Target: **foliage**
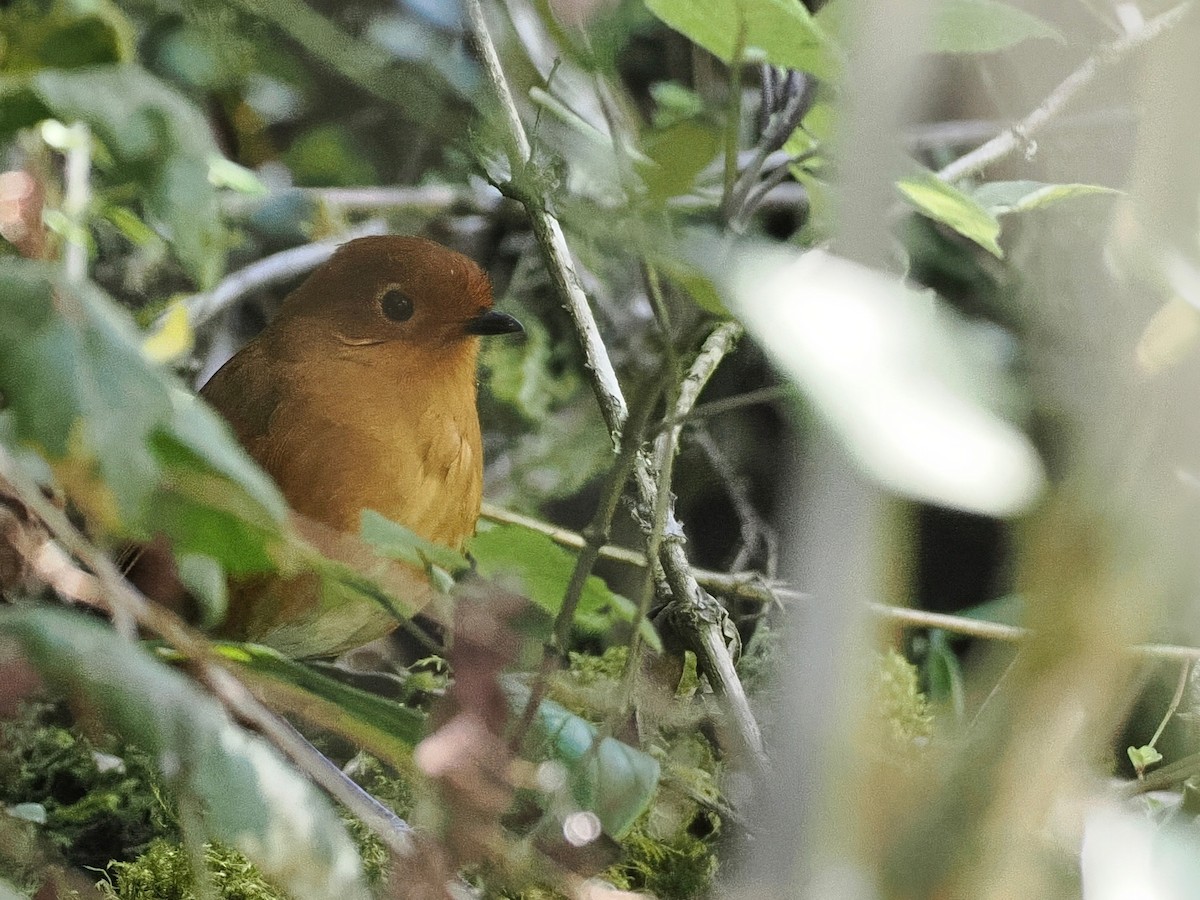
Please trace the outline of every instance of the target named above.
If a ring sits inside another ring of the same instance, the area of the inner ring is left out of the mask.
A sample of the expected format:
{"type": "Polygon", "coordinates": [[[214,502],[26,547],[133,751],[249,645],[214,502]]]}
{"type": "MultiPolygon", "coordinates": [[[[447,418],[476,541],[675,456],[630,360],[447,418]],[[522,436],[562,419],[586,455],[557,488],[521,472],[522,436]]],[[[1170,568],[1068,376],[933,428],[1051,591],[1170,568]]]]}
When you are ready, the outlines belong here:
{"type": "MultiPolygon", "coordinates": [[[[348,809],[337,813],[290,760],[229,716],[238,707],[208,664],[341,750],[356,781],[399,814],[429,823],[430,857],[512,896],[547,896],[579,875],[667,898],[718,892],[718,835],[738,844],[748,817],[819,781],[845,794],[784,808],[762,845],[823,829],[801,862],[835,863],[878,894],[973,895],[971,873],[922,822],[958,823],[965,847],[985,844],[995,785],[1052,782],[1001,770],[1062,725],[1115,718],[1119,665],[1086,673],[1087,652],[1114,660],[1150,636],[1113,597],[1187,591],[1188,577],[1139,580],[1139,563],[1171,540],[1191,541],[1186,515],[1154,515],[1137,503],[1173,504],[1191,470],[1189,438],[1156,462],[1177,490],[1153,493],[1129,472],[1119,499],[1104,494],[1111,479],[1070,468],[1075,442],[1053,447],[1032,428],[1072,418],[1074,399],[1129,380],[1121,362],[1052,394],[1034,363],[1043,346],[1136,332],[1140,386],[1074,417],[1094,424],[1115,407],[1148,417],[1167,404],[1151,393],[1187,362],[1196,292],[1195,185],[1152,193],[1171,135],[1151,132],[1141,156],[1107,170],[1062,162],[1039,174],[1033,159],[1072,95],[1167,27],[1124,6],[1117,42],[1101,46],[1087,29],[998,0],[936,0],[927,17],[840,0],[635,0],[482,4],[503,72],[489,71],[487,47],[466,50],[473,3],[416,2],[15,0],[0,11],[0,549],[37,577],[0,587],[18,607],[0,610],[0,674],[26,675],[69,697],[93,744],[42,709],[2,728],[0,796],[13,818],[75,864],[109,868],[108,898],[283,896],[363,896],[387,874],[384,842],[348,809]],[[485,526],[465,548],[443,548],[367,509],[357,535],[314,536],[188,381],[217,367],[312,265],[295,259],[374,216],[370,228],[433,234],[484,262],[503,306],[526,320],[527,341],[485,349],[481,390],[489,497],[561,529],[485,526]],[[1039,528],[991,592],[1017,568],[1035,585],[1024,607],[1038,645],[1011,668],[1014,698],[972,718],[980,680],[939,629],[923,645],[928,699],[906,659],[840,632],[836,616],[806,606],[917,594],[919,546],[875,522],[878,495],[1000,519],[1030,514],[1039,528]],[[961,139],[892,134],[908,86],[889,76],[922,52],[954,55],[954,72],[988,71],[990,86],[1037,57],[1065,79],[1019,122],[1005,109],[962,112],[1017,122],[966,157],[961,139]],[[250,578],[284,592],[313,585],[317,611],[267,648],[190,631],[219,628],[250,578]],[[197,613],[190,622],[114,587],[109,563],[152,540],[197,613]],[[873,763],[905,761],[939,739],[941,715],[966,733],[923,798],[906,797],[873,763]],[[296,660],[340,651],[399,622],[420,633],[442,677],[423,680],[390,643],[323,667],[296,660]],[[739,784],[762,766],[750,713],[772,709],[767,750],[807,774],[743,805],[739,784]],[[778,550],[812,555],[824,597],[773,604],[778,550]],[[1099,283],[1023,296],[1055,259],[1060,230],[1099,283]],[[628,473],[612,470],[616,427],[644,393],[658,398],[628,473]],[[146,649],[91,617],[28,603],[31,594],[95,604],[163,640],[146,649]],[[811,509],[789,509],[785,454],[800,443],[816,469],[811,509]],[[1094,310],[1051,322],[1060,297],[1103,295],[1131,321],[1096,328],[1094,310]],[[708,382],[700,347],[730,321],[750,335],[708,382]],[[788,616],[813,629],[796,698],[777,675],[796,633],[788,616]],[[605,838],[575,854],[558,826],[570,815],[592,816],[605,838]],[[736,628],[749,642],[735,674],[706,637],[736,628]],[[867,708],[866,746],[840,744],[832,718],[867,708]],[[1102,254],[1085,226],[1116,204],[1118,225],[1102,254]],[[812,548],[774,527],[795,518],[818,524],[812,548]],[[601,538],[659,556],[649,561],[591,550],[601,538]],[[601,524],[595,507],[614,484],[628,500],[601,524]],[[717,407],[675,415],[696,384],[717,407]],[[580,587],[574,619],[555,629],[571,584],[580,587]],[[879,21],[912,38],[872,47],[879,21]],[[1090,631],[1078,610],[1091,610],[1117,638],[1090,631]],[[624,856],[605,868],[604,841],[618,842],[624,856]],[[1074,76],[1060,64],[1087,51],[1074,76]]],[[[1139,460],[1190,422],[1187,407],[1132,450],[1095,457],[1139,460]]],[[[1159,751],[1130,747],[1140,776],[1159,751]]],[[[1138,111],[1139,128],[1172,120],[1138,111]]]]}

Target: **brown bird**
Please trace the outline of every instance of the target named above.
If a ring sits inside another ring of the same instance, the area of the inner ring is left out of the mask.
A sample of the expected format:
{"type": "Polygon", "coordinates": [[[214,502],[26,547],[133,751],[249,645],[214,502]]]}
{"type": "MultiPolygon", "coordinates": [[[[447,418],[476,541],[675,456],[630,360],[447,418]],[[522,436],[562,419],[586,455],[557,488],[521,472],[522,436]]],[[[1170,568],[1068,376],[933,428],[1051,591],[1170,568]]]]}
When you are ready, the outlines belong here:
{"type": "MultiPolygon", "coordinates": [[[[480,336],[523,331],[516,318],[494,309],[489,279],[473,261],[428,239],[381,235],[349,241],[287,298],[268,327],[230,360],[206,383],[201,395],[223,415],[252,457],[273,477],[294,511],[304,520],[337,532],[358,533],[361,511],[373,509],[431,541],[458,549],[475,530],[482,498],[482,444],[477,407],[476,370],[480,336]]],[[[232,593],[228,630],[239,637],[263,641],[295,655],[336,652],[377,637],[395,624],[379,607],[327,612],[329,604],[313,598],[312,578],[248,584],[232,593]]]]}

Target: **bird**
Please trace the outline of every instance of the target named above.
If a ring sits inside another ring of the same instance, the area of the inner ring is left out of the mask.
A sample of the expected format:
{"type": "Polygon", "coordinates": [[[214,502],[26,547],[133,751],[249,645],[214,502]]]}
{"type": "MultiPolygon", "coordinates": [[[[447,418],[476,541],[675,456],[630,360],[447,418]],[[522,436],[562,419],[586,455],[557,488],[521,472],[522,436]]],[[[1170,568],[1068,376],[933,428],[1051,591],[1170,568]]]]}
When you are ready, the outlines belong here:
{"type": "MultiPolygon", "coordinates": [[[[477,403],[477,361],[481,337],[523,332],[520,321],[494,307],[490,279],[472,259],[426,238],[383,234],[349,240],[287,297],[265,329],[225,363],[200,390],[201,396],[224,418],[245,450],[274,480],[307,535],[324,534],[331,543],[358,531],[363,510],[373,510],[435,543],[459,550],[476,529],[483,496],[483,449],[477,403]]],[[[366,643],[395,627],[394,617],[372,602],[342,609],[323,601],[313,575],[284,578],[255,578],[232,589],[225,633],[266,644],[293,656],[328,655],[366,643]]]]}

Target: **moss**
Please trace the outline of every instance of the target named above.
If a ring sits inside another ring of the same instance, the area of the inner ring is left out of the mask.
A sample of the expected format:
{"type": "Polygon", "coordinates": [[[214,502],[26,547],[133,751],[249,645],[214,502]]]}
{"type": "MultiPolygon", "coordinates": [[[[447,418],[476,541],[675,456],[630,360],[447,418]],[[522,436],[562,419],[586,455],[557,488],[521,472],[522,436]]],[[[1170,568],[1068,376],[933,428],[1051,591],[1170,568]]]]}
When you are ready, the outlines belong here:
{"type": "Polygon", "coordinates": [[[6,805],[39,804],[45,811],[45,822],[39,829],[41,836],[68,862],[76,866],[102,868],[113,860],[128,860],[143,851],[154,837],[175,834],[174,815],[163,798],[161,784],[148,757],[138,749],[109,740],[92,741],[69,724],[63,708],[46,704],[27,705],[17,719],[0,724],[0,802],[6,805]]]}
{"type": "Polygon", "coordinates": [[[904,755],[923,745],[932,734],[933,719],[926,696],[919,689],[919,678],[917,670],[902,654],[891,648],[877,658],[877,673],[874,692],[874,708],[881,722],[885,724],[886,749],[904,755]]]}
{"type": "Polygon", "coordinates": [[[695,835],[689,827],[674,827],[671,831],[663,832],[658,824],[657,806],[642,816],[621,843],[625,853],[623,859],[603,872],[600,877],[620,889],[646,892],[664,900],[682,900],[706,895],[717,869],[717,859],[708,841],[695,835]]]}
{"type": "MultiPolygon", "coordinates": [[[[198,900],[209,895],[198,891],[188,850],[182,845],[165,840],[157,840],[135,861],[113,863],[106,871],[107,878],[98,883],[100,895],[108,900],[198,900]]],[[[255,867],[240,853],[217,844],[205,844],[203,855],[213,896],[222,900],[286,900],[286,895],[267,881],[255,867]]]]}

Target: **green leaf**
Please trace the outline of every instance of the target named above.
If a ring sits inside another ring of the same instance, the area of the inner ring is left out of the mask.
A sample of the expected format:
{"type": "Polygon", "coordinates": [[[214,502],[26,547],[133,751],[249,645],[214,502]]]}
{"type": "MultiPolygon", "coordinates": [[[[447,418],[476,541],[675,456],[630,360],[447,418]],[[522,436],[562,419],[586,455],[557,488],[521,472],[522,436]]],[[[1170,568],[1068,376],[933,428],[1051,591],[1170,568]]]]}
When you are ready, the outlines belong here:
{"type": "Polygon", "coordinates": [[[73,497],[90,516],[112,530],[141,520],[159,469],[149,447],[150,436],[166,420],[170,407],[165,385],[146,367],[132,323],[89,282],[68,284],[55,266],[11,258],[0,272],[0,388],[10,405],[19,438],[44,454],[73,497]]]}
{"type": "Polygon", "coordinates": [[[805,71],[821,77],[832,77],[838,68],[837,51],[802,4],[793,0],[646,0],[647,8],[666,24],[727,63],[732,61],[738,45],[739,34],[744,34],[743,46],[747,52],[758,50],[774,65],[805,71]]]}
{"type": "Polygon", "coordinates": [[[950,645],[945,631],[938,629],[930,631],[928,654],[924,662],[924,667],[929,699],[936,702],[948,704],[956,719],[961,721],[965,714],[965,682],[959,660],[950,645]]]}
{"type": "Polygon", "coordinates": [[[691,192],[698,174],[713,160],[721,146],[722,138],[719,129],[703,118],[696,117],[677,121],[667,127],[651,131],[644,140],[643,149],[646,159],[638,168],[652,201],[661,203],[669,198],[691,192]]]}
{"type": "MultiPolygon", "coordinates": [[[[596,727],[553,701],[543,699],[526,738],[525,752],[532,760],[555,760],[565,767],[569,794],[581,809],[595,813],[607,835],[619,839],[648,807],[655,795],[660,774],[660,764],[652,757],[611,737],[601,737],[596,727]]],[[[530,696],[528,687],[514,679],[506,678],[503,685],[513,710],[522,711],[530,696]]]]}
{"type": "MultiPolygon", "coordinates": [[[[0,273],[0,389],[8,403],[6,418],[12,427],[5,439],[36,450],[44,457],[71,498],[96,528],[123,539],[145,540],[164,533],[178,555],[199,554],[238,574],[273,571],[295,555],[285,521],[287,506],[273,483],[248,457],[228,428],[211,409],[150,365],[140,350],[141,338],[127,315],[90,282],[69,283],[55,266],[12,258],[0,273]]],[[[213,571],[203,575],[189,562],[200,599],[212,601],[205,614],[216,618],[222,606],[213,571]]]]}
{"type": "Polygon", "coordinates": [[[997,219],[976,200],[939,178],[931,171],[899,179],[897,186],[902,195],[921,213],[951,228],[1000,258],[1004,255],[997,241],[1000,231],[1000,225],[997,219]]]}
{"type": "Polygon", "coordinates": [[[1127,752],[1128,756],[1136,771],[1140,774],[1144,772],[1149,766],[1153,765],[1162,760],[1162,755],[1154,747],[1147,745],[1140,747],[1128,747],[1127,752]]]}
{"type": "Polygon", "coordinates": [[[1063,36],[1048,23],[1028,12],[997,0],[938,0],[934,8],[933,37],[932,51],[942,53],[982,53],[998,51],[1032,38],[1052,39],[1064,44],[1063,36]]]}
{"type": "MultiPolygon", "coordinates": [[[[576,561],[576,555],[554,543],[550,538],[531,529],[516,525],[505,525],[480,532],[469,541],[469,548],[479,574],[489,579],[517,578],[526,597],[552,617],[559,613],[576,561]]],[[[632,601],[615,593],[597,576],[589,575],[576,610],[574,625],[584,632],[593,635],[610,635],[617,623],[630,624],[637,615],[637,607],[632,601]]],[[[651,623],[642,620],[638,628],[644,640],[655,650],[661,650],[661,641],[651,623]]]]}
{"type": "Polygon", "coordinates": [[[314,725],[331,730],[359,744],[373,754],[393,766],[402,765],[409,759],[411,748],[425,736],[428,720],[424,713],[378,695],[347,685],[266,647],[226,642],[214,645],[217,653],[240,666],[243,678],[256,684],[272,700],[272,706],[300,715],[314,725]]]}
{"type": "Polygon", "coordinates": [[[387,518],[373,510],[363,510],[360,520],[360,536],[382,556],[422,568],[434,565],[451,572],[458,572],[470,568],[470,563],[462,554],[452,549],[424,539],[406,527],[387,518]]]}
{"type": "Polygon", "coordinates": [[[122,175],[139,183],[146,212],[168,236],[180,261],[203,289],[214,283],[224,267],[224,240],[219,218],[216,187],[209,181],[210,162],[221,156],[203,114],[189,100],[139,66],[130,64],[86,67],[81,69],[40,71],[28,81],[28,87],[49,113],[65,123],[85,122],[113,155],[122,175]]]}
{"type": "Polygon", "coordinates": [[[1033,181],[999,181],[981,184],[970,191],[973,199],[994,217],[1041,208],[1057,202],[1083,196],[1120,194],[1118,190],[1102,186],[1078,183],[1050,184],[1033,181]]]}
{"type": "Polygon", "coordinates": [[[222,707],[185,677],[89,617],[60,610],[28,607],[0,611],[1,656],[23,656],[52,688],[67,695],[86,718],[151,755],[180,800],[194,809],[205,839],[221,841],[244,853],[261,871],[297,899],[368,898],[357,853],[332,805],[267,743],[234,724],[222,707]]]}

